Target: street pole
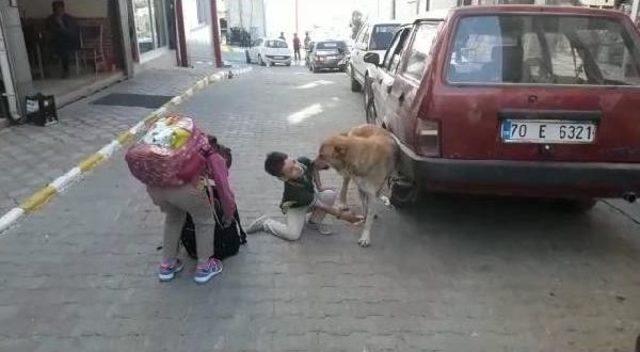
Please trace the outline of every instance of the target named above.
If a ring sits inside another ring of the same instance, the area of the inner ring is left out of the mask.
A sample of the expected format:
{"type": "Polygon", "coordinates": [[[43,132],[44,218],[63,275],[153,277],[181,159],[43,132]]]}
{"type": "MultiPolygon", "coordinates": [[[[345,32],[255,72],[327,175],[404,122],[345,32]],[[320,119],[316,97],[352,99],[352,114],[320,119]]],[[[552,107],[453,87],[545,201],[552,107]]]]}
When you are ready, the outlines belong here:
{"type": "Polygon", "coordinates": [[[211,20],[212,38],[213,44],[214,54],[216,65],[219,68],[223,66],[221,48],[220,34],[219,27],[219,23],[217,7],[217,0],[210,0],[211,16],[211,20]]]}
{"type": "Polygon", "coordinates": [[[188,56],[186,40],[182,2],[182,0],[176,0],[175,8],[176,14],[176,24],[178,36],[178,41],[177,45],[179,56],[179,66],[188,67],[188,56]]]}
{"type": "Polygon", "coordinates": [[[635,24],[638,15],[638,11],[640,0],[633,0],[631,12],[630,16],[632,20],[635,24]]]}
{"type": "Polygon", "coordinates": [[[298,33],[299,31],[299,0],[295,0],[295,32],[298,33]]]}

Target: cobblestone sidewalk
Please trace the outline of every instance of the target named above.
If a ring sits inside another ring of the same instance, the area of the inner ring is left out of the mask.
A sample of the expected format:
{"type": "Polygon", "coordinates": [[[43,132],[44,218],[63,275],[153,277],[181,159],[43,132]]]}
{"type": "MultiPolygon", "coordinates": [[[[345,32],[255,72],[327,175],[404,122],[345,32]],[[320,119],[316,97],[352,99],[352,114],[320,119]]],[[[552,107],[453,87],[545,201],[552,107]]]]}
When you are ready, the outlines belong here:
{"type": "Polygon", "coordinates": [[[129,93],[172,96],[180,94],[198,80],[215,70],[208,67],[193,68],[153,69],[142,73],[129,80],[114,85],[96,94],[66,106],[58,111],[60,123],[47,127],[28,125],[16,126],[0,130],[0,215],[14,207],[39,188],[46,185],[75,165],[85,156],[94,152],[149,113],[152,109],[133,107],[92,105],[91,102],[110,93],[129,93]]]}

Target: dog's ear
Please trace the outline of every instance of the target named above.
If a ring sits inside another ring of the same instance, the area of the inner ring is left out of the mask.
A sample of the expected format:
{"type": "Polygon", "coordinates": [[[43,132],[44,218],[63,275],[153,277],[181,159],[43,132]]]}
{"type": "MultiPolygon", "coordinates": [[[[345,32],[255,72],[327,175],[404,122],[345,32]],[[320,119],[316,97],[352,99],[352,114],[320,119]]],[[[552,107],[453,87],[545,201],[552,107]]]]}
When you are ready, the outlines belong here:
{"type": "Polygon", "coordinates": [[[345,156],[347,151],[347,147],[344,145],[338,144],[334,146],[334,150],[337,157],[343,157],[345,156]]]}

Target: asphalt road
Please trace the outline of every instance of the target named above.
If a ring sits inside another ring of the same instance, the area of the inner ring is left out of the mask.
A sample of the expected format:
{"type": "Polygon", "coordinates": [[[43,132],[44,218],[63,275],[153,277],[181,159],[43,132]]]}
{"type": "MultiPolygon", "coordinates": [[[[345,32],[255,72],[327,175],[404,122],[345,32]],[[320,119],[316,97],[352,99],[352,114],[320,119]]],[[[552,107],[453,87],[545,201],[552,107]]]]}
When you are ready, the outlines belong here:
{"type": "MultiPolygon", "coordinates": [[[[576,214],[540,201],[435,196],[406,211],[378,207],[371,248],[359,248],[357,229],[334,223],[335,235],[325,236],[306,230],[301,240],[291,244],[264,234],[253,235],[237,257],[226,260],[224,273],[205,286],[197,286],[191,279],[193,263],[173,282],[160,284],[155,275],[161,241],[162,215],[151,203],[142,185],[130,177],[121,153],[0,239],[0,351],[489,351],[631,351],[640,329],[640,227],[602,202],[587,214],[576,214]]],[[[301,67],[256,68],[251,74],[213,86],[199,93],[181,108],[234,150],[232,181],[245,222],[265,212],[278,216],[281,185],[262,171],[263,156],[273,149],[313,157],[322,138],[364,121],[361,96],[350,92],[347,76],[337,73],[312,74],[301,67]]],[[[335,174],[327,174],[326,183],[340,186],[335,174]]]]}

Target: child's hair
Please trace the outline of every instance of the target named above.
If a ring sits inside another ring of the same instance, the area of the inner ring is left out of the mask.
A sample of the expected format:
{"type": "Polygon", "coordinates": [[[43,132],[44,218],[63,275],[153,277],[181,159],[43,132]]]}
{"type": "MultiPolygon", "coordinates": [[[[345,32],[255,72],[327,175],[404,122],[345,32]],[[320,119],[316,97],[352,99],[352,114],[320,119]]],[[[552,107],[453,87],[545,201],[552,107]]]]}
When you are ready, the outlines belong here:
{"type": "Polygon", "coordinates": [[[274,177],[278,177],[282,176],[282,169],[286,160],[289,156],[287,154],[280,152],[272,152],[267,155],[265,162],[265,171],[274,177]]]}

